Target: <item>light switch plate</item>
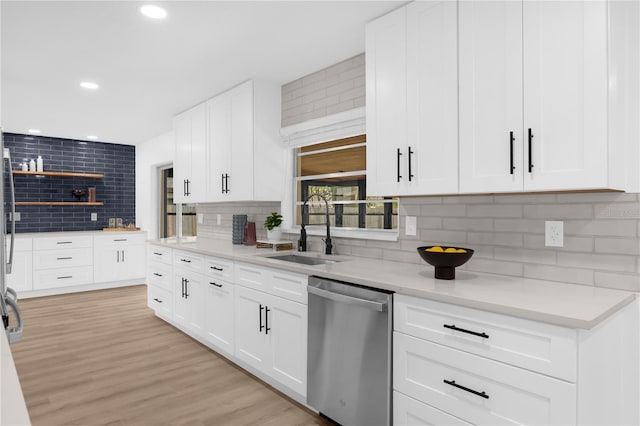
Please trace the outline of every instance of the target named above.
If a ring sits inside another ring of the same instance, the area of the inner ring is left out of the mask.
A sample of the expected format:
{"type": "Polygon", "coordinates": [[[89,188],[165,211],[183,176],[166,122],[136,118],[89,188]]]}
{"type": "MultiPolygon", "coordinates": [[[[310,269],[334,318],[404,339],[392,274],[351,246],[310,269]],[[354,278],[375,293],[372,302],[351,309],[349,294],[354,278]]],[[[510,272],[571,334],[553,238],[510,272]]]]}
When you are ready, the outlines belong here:
{"type": "Polygon", "coordinates": [[[552,247],[563,247],[563,221],[545,221],[545,246],[552,247]]]}
{"type": "Polygon", "coordinates": [[[19,212],[15,212],[15,216],[12,216],[12,213],[10,213],[10,221],[13,218],[14,221],[16,222],[21,220],[21,213],[19,212]]]}
{"type": "Polygon", "coordinates": [[[221,225],[221,214],[217,214],[216,219],[216,221],[217,225],[221,225]]]}
{"type": "Polygon", "coordinates": [[[97,214],[96,212],[92,212],[91,215],[91,221],[97,221],[97,214]]]}
{"type": "Polygon", "coordinates": [[[204,224],[204,214],[202,213],[198,213],[197,216],[197,224],[201,225],[204,224]]]}
{"type": "Polygon", "coordinates": [[[416,216],[406,216],[405,227],[405,235],[410,236],[416,236],[417,234],[417,220],[416,216]]]}

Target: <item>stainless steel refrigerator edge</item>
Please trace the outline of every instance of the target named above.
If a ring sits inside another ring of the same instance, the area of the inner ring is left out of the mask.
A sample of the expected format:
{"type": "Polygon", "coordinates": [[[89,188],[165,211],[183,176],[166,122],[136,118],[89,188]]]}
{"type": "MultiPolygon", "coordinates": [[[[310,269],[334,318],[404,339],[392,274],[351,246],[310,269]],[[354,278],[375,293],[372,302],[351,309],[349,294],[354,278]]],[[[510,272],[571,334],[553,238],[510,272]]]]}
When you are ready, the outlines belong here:
{"type": "Polygon", "coordinates": [[[17,303],[17,293],[7,286],[7,274],[11,273],[13,258],[15,231],[15,224],[12,219],[15,217],[15,196],[10,154],[8,149],[4,148],[4,134],[0,128],[0,151],[3,157],[0,168],[0,207],[0,313],[9,343],[13,343],[22,339],[23,323],[22,316],[17,303]],[[9,186],[11,197],[10,209],[11,213],[11,224],[12,228],[8,258],[7,257],[6,232],[5,185],[5,164],[7,164],[7,174],[9,178],[9,186]],[[12,310],[14,312],[16,324],[15,326],[10,326],[10,314],[12,310]]]}
{"type": "Polygon", "coordinates": [[[352,426],[390,425],[392,421],[392,347],[393,295],[390,293],[311,276],[308,285],[308,330],[307,403],[329,419],[340,424],[352,426]]]}

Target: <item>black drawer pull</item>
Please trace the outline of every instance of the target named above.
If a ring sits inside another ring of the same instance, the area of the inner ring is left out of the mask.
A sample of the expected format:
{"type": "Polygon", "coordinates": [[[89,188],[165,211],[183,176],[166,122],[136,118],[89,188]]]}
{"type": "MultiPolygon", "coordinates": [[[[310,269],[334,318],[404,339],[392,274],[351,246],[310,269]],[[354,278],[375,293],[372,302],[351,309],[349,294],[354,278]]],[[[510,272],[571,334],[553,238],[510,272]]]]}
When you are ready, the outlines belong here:
{"type": "Polygon", "coordinates": [[[127,239],[125,238],[121,239],[115,239],[112,241],[117,242],[127,241],[127,239]]]}
{"type": "Polygon", "coordinates": [[[400,157],[402,154],[399,147],[398,149],[397,147],[397,182],[401,182],[400,181],[402,177],[400,173],[400,157]]]}
{"type": "Polygon", "coordinates": [[[191,263],[191,260],[185,259],[180,259],[181,261],[187,263],[191,263]]]}
{"type": "Polygon", "coordinates": [[[531,128],[529,128],[528,131],[528,172],[531,173],[534,166],[533,164],[532,155],[532,143],[534,136],[531,128]]]}
{"type": "Polygon", "coordinates": [[[164,253],[153,252],[154,255],[162,256],[163,254],[164,253]]]}
{"type": "Polygon", "coordinates": [[[222,288],[223,286],[223,285],[215,283],[216,282],[211,282],[208,284],[215,286],[219,288],[222,288]]]}
{"type": "Polygon", "coordinates": [[[211,266],[210,268],[217,271],[221,271],[220,272],[224,270],[223,268],[215,267],[216,266],[211,266]]]}
{"type": "Polygon", "coordinates": [[[72,244],[72,241],[58,241],[60,242],[56,242],[56,244],[72,244]]]}
{"type": "Polygon", "coordinates": [[[154,298],[154,302],[155,301],[158,303],[163,303],[163,301],[156,298],[154,298]]]}
{"type": "Polygon", "coordinates": [[[514,173],[515,168],[514,163],[514,142],[515,140],[513,131],[510,131],[509,135],[510,143],[510,161],[509,172],[512,176],[514,173]]]}
{"type": "Polygon", "coordinates": [[[487,338],[487,340],[490,336],[483,332],[481,333],[476,332],[460,328],[453,325],[444,324],[443,327],[449,329],[473,335],[480,337],[487,338]]]}
{"type": "Polygon", "coordinates": [[[71,257],[59,257],[55,259],[59,260],[70,260],[74,258],[71,257]]]}
{"type": "Polygon", "coordinates": [[[154,272],[153,275],[160,277],[161,277],[164,275],[157,273],[154,272]]]}
{"type": "Polygon", "coordinates": [[[264,306],[260,304],[259,307],[259,332],[263,332],[261,331],[265,328],[264,327],[262,319],[262,312],[265,307],[262,307],[264,306]]]}
{"type": "Polygon", "coordinates": [[[489,395],[487,395],[484,391],[480,392],[477,391],[458,384],[454,381],[456,380],[450,381],[445,379],[442,381],[447,384],[454,387],[468,392],[486,399],[489,399],[489,395]]]}
{"type": "Polygon", "coordinates": [[[268,324],[268,315],[271,310],[267,307],[265,305],[265,334],[269,334],[268,333],[271,329],[268,324]]]}
{"type": "Polygon", "coordinates": [[[61,277],[57,277],[57,279],[69,279],[74,277],[72,276],[59,276],[61,277]]]}

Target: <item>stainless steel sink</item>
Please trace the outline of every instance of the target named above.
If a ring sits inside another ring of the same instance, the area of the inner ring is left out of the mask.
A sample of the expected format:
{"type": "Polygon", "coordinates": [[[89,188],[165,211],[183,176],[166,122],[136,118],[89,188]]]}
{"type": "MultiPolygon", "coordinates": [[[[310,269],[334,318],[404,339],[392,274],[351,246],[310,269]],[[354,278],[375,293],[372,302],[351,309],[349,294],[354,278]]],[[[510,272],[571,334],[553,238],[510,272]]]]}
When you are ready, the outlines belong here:
{"type": "Polygon", "coordinates": [[[304,256],[293,254],[286,254],[282,255],[270,256],[267,258],[302,264],[308,265],[312,265],[329,264],[339,262],[339,260],[328,259],[324,258],[316,257],[304,256]]]}

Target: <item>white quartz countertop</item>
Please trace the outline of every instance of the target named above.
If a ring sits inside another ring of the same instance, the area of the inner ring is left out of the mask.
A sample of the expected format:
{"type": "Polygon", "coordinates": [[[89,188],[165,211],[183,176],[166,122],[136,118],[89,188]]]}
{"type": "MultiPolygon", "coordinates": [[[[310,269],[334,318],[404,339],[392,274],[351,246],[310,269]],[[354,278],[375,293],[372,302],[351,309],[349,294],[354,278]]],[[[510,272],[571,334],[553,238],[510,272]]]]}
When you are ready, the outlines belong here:
{"type": "Polygon", "coordinates": [[[89,231],[72,231],[50,232],[40,232],[18,233],[15,234],[16,238],[56,237],[81,236],[113,235],[128,234],[146,234],[146,231],[139,230],[137,231],[112,231],[94,230],[89,231]]]}
{"type": "Polygon", "coordinates": [[[327,256],[314,253],[294,253],[303,255],[325,257],[340,261],[334,263],[315,265],[306,265],[273,259],[268,257],[290,252],[275,252],[270,249],[259,249],[254,246],[235,245],[221,240],[184,240],[167,239],[150,241],[151,244],[244,262],[333,279],[392,291],[402,294],[420,297],[574,328],[590,329],[615,312],[635,300],[635,293],[617,290],[531,279],[457,270],[455,280],[440,280],[434,278],[434,268],[426,263],[417,264],[377,260],[337,255],[327,256]]]}

